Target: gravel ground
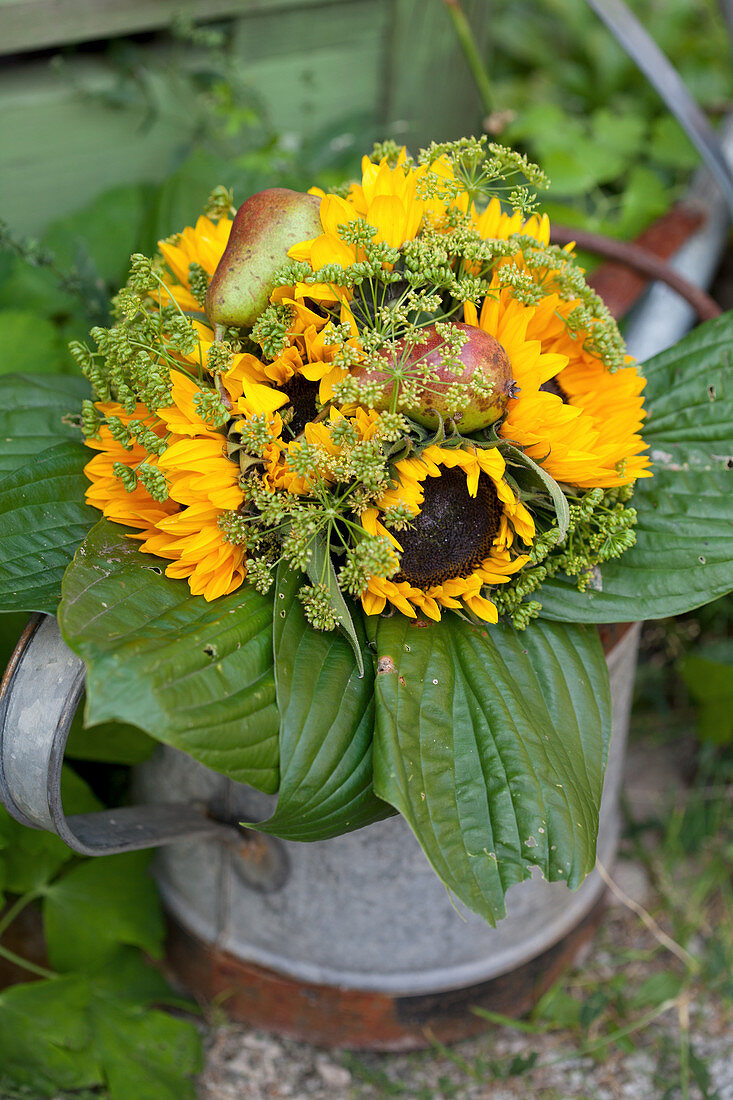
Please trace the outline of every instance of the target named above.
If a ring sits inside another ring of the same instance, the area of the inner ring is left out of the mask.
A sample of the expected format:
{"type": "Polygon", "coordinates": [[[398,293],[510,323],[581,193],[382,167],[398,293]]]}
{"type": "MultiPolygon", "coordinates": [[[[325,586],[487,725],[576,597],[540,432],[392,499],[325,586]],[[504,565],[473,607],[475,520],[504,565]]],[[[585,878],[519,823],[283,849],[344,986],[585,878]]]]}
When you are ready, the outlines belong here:
{"type": "MultiPolygon", "coordinates": [[[[509,1028],[487,1026],[486,1033],[451,1047],[406,1054],[384,1054],[329,1051],[229,1024],[207,1028],[207,1064],[199,1086],[200,1100],[265,1100],[319,1098],[326,1100],[378,1100],[396,1095],[408,1100],[577,1100],[695,1100],[733,1100],[733,1016],[730,1007],[714,1001],[702,987],[685,1004],[671,1008],[634,1037],[633,1044],[607,1046],[601,1056],[578,1058],[579,1033],[559,1030],[543,1034],[525,1034],[509,1028]],[[710,1076],[704,1093],[693,1083],[687,1096],[678,1089],[679,1074],[664,1064],[679,1057],[681,1027],[688,1028],[694,1058],[703,1061],[710,1076]],[[515,1071],[532,1056],[537,1061],[520,1074],[515,1071]],[[514,1075],[506,1076],[515,1057],[514,1075]]],[[[675,963],[666,951],[653,951],[655,941],[635,911],[611,897],[602,926],[570,981],[582,987],[603,988],[604,981],[618,973],[619,952],[632,953],[628,981],[637,984],[675,963]]],[[[641,746],[629,755],[626,790],[633,815],[641,819],[660,806],[671,790],[681,789],[682,779],[667,750],[641,746]]],[[[655,896],[642,864],[622,859],[614,869],[614,880],[629,897],[640,905],[654,907],[655,896]]]]}

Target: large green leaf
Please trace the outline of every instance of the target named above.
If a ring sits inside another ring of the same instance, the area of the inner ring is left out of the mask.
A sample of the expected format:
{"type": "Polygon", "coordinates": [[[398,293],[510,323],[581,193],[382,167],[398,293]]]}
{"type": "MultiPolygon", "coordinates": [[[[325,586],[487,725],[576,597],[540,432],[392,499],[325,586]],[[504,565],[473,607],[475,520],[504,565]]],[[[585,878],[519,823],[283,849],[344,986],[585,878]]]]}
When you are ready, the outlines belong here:
{"type": "Polygon", "coordinates": [[[650,446],[654,476],[639,482],[632,502],[638,513],[637,544],[620,558],[602,564],[593,586],[580,594],[571,581],[561,576],[544,584],[540,594],[543,617],[563,621],[610,622],[663,617],[688,611],[712,600],[733,588],[733,477],[733,389],[730,376],[733,341],[733,312],[700,326],[678,344],[646,363],[648,414],[644,435],[650,446]]]}
{"type": "MultiPolygon", "coordinates": [[[[367,650],[364,673],[360,679],[350,642],[339,632],[316,631],[307,623],[297,593],[304,578],[298,572],[282,566],[278,572],[274,626],[275,670],[278,706],[281,716],[280,742],[281,780],[277,809],[272,817],[257,827],[264,831],[291,840],[307,841],[328,838],[360,827],[390,815],[392,808],[376,797],[372,785],[372,753],[374,714],[374,675],[372,658],[367,650]]],[[[366,642],[361,614],[350,608],[358,645],[365,651],[366,642]]]]}
{"type": "Polygon", "coordinates": [[[0,377],[0,474],[7,473],[35,459],[44,449],[69,440],[81,441],[80,428],[69,418],[79,411],[82,400],[90,396],[90,388],[86,379],[70,376],[25,375],[14,374],[0,377]]]}
{"type": "Polygon", "coordinates": [[[80,548],[65,577],[58,621],[66,641],[87,663],[86,719],[88,726],[114,719],[136,725],[158,739],[183,750],[215,770],[271,793],[277,789],[279,719],[275,699],[272,648],[272,602],[247,584],[234,593],[210,603],[191,594],[185,582],[163,576],[164,563],[139,551],[119,526],[102,519],[80,548]]]}
{"type": "Polygon", "coordinates": [[[147,872],[151,852],[132,852],[82,862],[43,889],[43,921],[49,961],[60,972],[80,971],[93,972],[115,954],[121,944],[137,946],[155,958],[161,956],[165,929],[155,884],[147,872]]]}
{"type": "Polygon", "coordinates": [[[378,621],[374,771],[375,791],[404,815],[439,877],[466,905],[493,923],[505,914],[504,895],[509,886],[528,877],[532,866],[538,866],[546,879],[577,887],[594,863],[598,815],[611,721],[611,709],[607,670],[596,630],[535,622],[522,634],[497,626],[482,630],[453,615],[431,625],[396,616],[378,621]]]}
{"type": "Polygon", "coordinates": [[[62,577],[77,548],[98,518],[99,513],[84,502],[86,483],[82,468],[89,461],[90,453],[82,444],[69,441],[47,448],[37,458],[0,479],[0,611],[36,611],[55,612],[60,598],[62,577]]]}

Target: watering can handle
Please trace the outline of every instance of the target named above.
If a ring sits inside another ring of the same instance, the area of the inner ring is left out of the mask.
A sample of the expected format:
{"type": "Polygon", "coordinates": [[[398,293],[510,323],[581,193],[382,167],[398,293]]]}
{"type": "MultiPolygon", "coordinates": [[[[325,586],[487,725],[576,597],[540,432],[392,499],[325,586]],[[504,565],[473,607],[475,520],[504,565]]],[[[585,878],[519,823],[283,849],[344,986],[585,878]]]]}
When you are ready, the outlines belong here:
{"type": "Polygon", "coordinates": [[[106,855],[162,845],[184,840],[229,839],[239,835],[232,826],[212,820],[188,804],[141,805],[71,816],[64,814],[60,791],[61,769],[70,726],[85,687],[84,663],[65,645],[54,616],[33,615],[15,650],[0,687],[0,799],[10,814],[23,825],[55,832],[75,851],[85,855],[106,855]]]}

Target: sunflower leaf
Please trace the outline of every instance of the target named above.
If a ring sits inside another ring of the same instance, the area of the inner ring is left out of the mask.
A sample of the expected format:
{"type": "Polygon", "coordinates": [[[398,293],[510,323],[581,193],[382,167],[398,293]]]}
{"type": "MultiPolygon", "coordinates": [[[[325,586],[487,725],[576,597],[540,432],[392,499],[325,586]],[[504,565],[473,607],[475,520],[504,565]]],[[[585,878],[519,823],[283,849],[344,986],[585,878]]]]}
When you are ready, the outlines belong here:
{"type": "Polygon", "coordinates": [[[272,648],[272,601],[248,585],[211,603],[191,594],[185,581],[163,576],[164,563],[139,551],[119,526],[103,519],[90,532],[64,577],[59,623],[65,640],[87,663],[86,725],[93,725],[113,719],[137,726],[163,742],[183,750],[202,763],[234,779],[271,793],[277,789],[279,716],[276,708],[272,648]]]}
{"type": "Polygon", "coordinates": [[[506,627],[477,628],[451,615],[431,624],[395,616],[379,620],[376,632],[377,654],[374,790],[404,815],[440,879],[469,907],[493,923],[505,914],[505,890],[528,876],[535,865],[549,881],[565,881],[573,889],[593,867],[601,791],[611,725],[611,708],[607,669],[596,630],[534,622],[522,635],[506,627]]]}
{"type": "Polygon", "coordinates": [[[351,613],[339,586],[330,553],[330,546],[324,534],[318,533],[309,545],[312,551],[307,567],[307,573],[313,585],[325,584],[331,609],[339,622],[339,626],[348,640],[356,660],[359,676],[364,677],[364,663],[361,645],[356,631],[351,613]]]}
{"type": "Polygon", "coordinates": [[[643,437],[650,443],[654,477],[638,481],[632,504],[637,511],[636,544],[619,558],[600,565],[599,588],[580,593],[569,578],[558,577],[543,584],[540,594],[543,617],[560,621],[611,622],[659,618],[690,611],[733,589],[733,495],[731,482],[733,463],[733,402],[730,398],[730,348],[733,341],[733,312],[700,326],[672,348],[651,359],[645,366],[649,414],[643,437]]]}
{"type": "Polygon", "coordinates": [[[77,548],[98,518],[98,513],[85,503],[84,496],[87,483],[82,472],[90,454],[81,444],[69,441],[48,448],[31,461],[0,478],[0,612],[17,610],[55,612],[60,598],[62,577],[77,548]]]}
{"type": "Polygon", "coordinates": [[[531,473],[535,483],[539,483],[540,487],[548,491],[552,499],[555,509],[560,540],[564,539],[568,528],[570,515],[568,502],[558,483],[539,465],[521,450],[513,445],[509,444],[501,444],[500,448],[502,453],[507,457],[509,464],[516,466],[522,466],[531,473]]]}
{"type": "MultiPolygon", "coordinates": [[[[315,630],[307,623],[297,592],[303,576],[281,564],[278,571],[275,601],[274,635],[275,669],[278,707],[282,716],[280,735],[281,781],[277,809],[270,819],[253,827],[286,839],[302,841],[325,839],[360,827],[390,815],[392,808],[376,797],[372,785],[372,752],[374,713],[374,676],[372,659],[367,660],[364,674],[359,676],[350,647],[340,633],[315,630]]],[[[362,618],[355,614],[355,633],[360,646],[366,645],[362,618]]]]}

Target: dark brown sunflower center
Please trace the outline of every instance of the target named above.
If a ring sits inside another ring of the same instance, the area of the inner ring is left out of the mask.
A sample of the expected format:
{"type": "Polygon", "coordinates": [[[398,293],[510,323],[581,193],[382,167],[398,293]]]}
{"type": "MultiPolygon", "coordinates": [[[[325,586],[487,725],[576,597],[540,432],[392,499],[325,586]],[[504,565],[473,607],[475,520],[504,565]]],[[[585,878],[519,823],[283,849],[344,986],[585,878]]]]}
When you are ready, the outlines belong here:
{"type": "Polygon", "coordinates": [[[300,374],[295,374],[285,383],[277,387],[287,394],[289,399],[289,407],[294,413],[287,427],[294,437],[300,435],[308,422],[313,420],[317,413],[316,399],[317,391],[317,383],[310,382],[300,374]]]}
{"type": "Polygon", "coordinates": [[[554,377],[541,384],[540,389],[542,391],[551,393],[561,398],[564,403],[568,403],[569,395],[560,384],[556,377],[554,377]]]}
{"type": "Polygon", "coordinates": [[[490,554],[493,541],[498,531],[502,512],[497,493],[492,481],[485,473],[480,475],[477,494],[474,498],[468,492],[465,470],[458,468],[442,468],[440,477],[428,477],[423,483],[425,497],[420,514],[416,518],[412,528],[394,533],[403,547],[400,573],[394,578],[424,589],[454,578],[467,576],[490,554]]]}

